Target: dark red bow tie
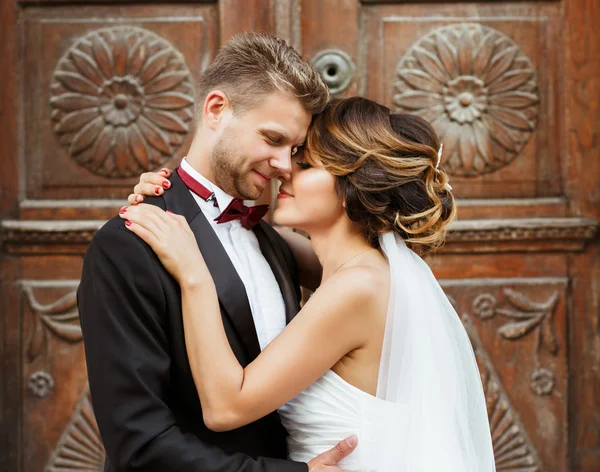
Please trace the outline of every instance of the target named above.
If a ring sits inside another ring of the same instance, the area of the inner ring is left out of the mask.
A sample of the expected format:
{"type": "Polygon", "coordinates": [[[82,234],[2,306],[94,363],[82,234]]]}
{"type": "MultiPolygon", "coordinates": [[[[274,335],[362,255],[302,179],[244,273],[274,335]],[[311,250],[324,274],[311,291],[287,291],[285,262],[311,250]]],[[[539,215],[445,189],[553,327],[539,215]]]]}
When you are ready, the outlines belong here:
{"type": "MultiPolygon", "coordinates": [[[[245,206],[240,198],[234,198],[227,207],[214,221],[220,224],[239,219],[242,225],[245,229],[252,229],[265,215],[268,211],[268,205],[259,205],[251,207],[245,206]]],[[[177,172],[184,184],[193,192],[206,201],[213,201],[215,207],[219,207],[214,193],[196,180],[180,167],[178,167],[177,172]]]]}

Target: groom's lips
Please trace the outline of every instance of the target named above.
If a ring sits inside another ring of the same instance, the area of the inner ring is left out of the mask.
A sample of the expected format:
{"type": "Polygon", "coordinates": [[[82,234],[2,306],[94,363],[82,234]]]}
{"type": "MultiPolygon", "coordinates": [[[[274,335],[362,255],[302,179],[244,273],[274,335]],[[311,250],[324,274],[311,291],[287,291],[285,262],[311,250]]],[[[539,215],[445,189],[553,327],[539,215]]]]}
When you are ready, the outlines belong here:
{"type": "Polygon", "coordinates": [[[270,181],[271,179],[271,177],[268,177],[255,170],[253,171],[266,183],[270,181]]]}

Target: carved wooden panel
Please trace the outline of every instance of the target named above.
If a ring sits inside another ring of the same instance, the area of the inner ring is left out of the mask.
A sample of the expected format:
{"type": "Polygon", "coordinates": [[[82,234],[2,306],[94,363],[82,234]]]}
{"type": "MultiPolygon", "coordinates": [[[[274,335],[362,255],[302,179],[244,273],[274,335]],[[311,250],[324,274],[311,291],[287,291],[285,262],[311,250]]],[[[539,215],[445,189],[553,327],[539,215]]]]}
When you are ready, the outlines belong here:
{"type": "Polygon", "coordinates": [[[551,47],[558,35],[558,3],[482,6],[476,9],[457,4],[440,3],[434,6],[407,4],[363,6],[363,18],[360,92],[385,104],[395,111],[420,114],[432,123],[444,145],[442,164],[451,175],[451,181],[457,197],[545,197],[562,195],[561,189],[558,121],[553,118],[558,114],[559,65],[557,52],[551,47]]]}
{"type": "Polygon", "coordinates": [[[442,286],[468,329],[476,354],[488,403],[488,412],[492,429],[497,471],[526,471],[566,470],[567,385],[568,381],[566,324],[567,320],[568,280],[563,278],[485,279],[441,280],[442,286]]]}
{"type": "Polygon", "coordinates": [[[24,161],[28,169],[25,190],[26,198],[122,197],[139,174],[179,160],[186,152],[191,141],[194,119],[195,82],[214,55],[217,44],[217,14],[215,5],[177,6],[153,6],[151,12],[144,6],[119,7],[98,5],[84,8],[25,8],[22,32],[24,51],[22,95],[27,98],[24,109],[25,135],[33,137],[24,142],[24,161]]]}

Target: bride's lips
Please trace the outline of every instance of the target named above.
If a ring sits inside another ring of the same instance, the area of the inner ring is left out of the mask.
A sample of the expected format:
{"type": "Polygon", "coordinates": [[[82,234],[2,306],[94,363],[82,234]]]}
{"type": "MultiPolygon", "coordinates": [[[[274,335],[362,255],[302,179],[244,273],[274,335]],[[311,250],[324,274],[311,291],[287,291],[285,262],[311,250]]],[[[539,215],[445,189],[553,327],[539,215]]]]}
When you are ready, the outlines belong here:
{"type": "Polygon", "coordinates": [[[286,198],[290,198],[294,196],[292,195],[284,190],[285,189],[280,188],[279,193],[277,197],[279,199],[286,198]]]}

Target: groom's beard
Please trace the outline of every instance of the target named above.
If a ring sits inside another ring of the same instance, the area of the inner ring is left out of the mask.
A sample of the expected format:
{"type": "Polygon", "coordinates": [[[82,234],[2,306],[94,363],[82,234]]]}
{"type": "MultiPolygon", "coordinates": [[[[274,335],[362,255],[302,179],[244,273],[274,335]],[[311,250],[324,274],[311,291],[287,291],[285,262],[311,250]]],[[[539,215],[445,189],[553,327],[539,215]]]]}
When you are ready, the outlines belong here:
{"type": "Polygon", "coordinates": [[[249,180],[251,169],[245,170],[245,163],[249,160],[244,156],[232,145],[233,137],[228,137],[227,129],[219,139],[214,148],[211,157],[211,165],[217,186],[229,195],[240,198],[244,200],[255,200],[259,198],[263,191],[250,183],[249,180]]]}

